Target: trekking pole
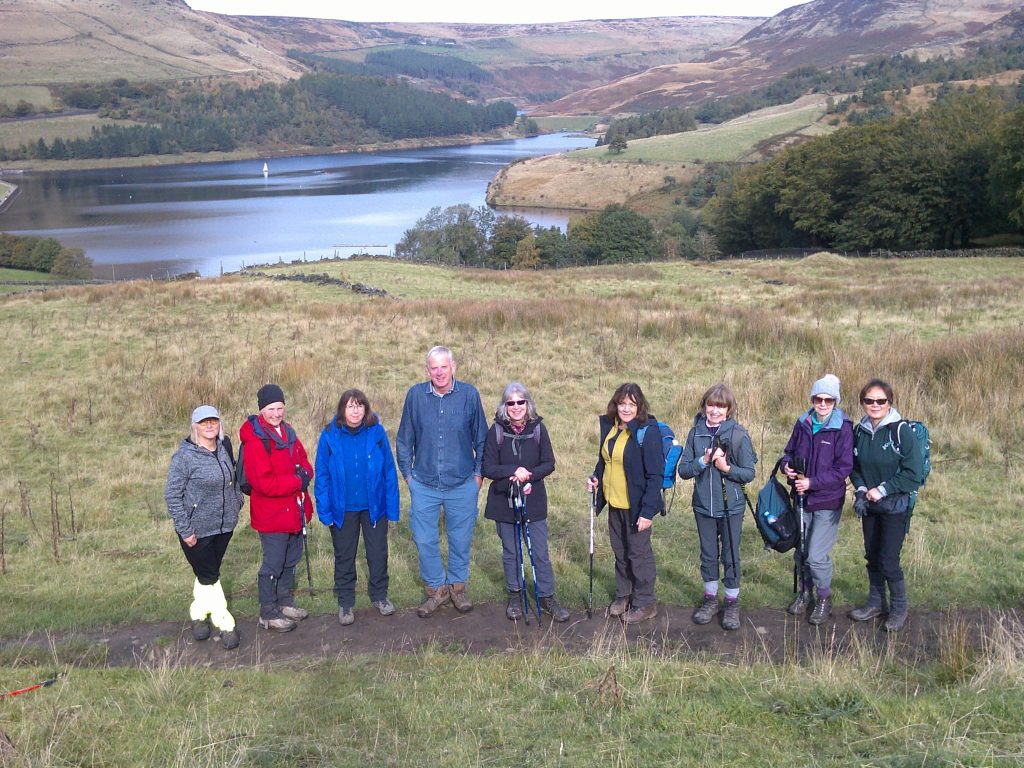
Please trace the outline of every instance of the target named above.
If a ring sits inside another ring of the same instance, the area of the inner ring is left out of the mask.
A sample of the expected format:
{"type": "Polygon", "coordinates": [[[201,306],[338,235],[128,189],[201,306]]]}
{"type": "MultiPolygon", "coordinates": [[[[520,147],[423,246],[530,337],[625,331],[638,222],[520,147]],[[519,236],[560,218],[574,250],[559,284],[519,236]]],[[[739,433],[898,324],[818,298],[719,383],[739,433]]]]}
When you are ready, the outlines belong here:
{"type": "Polygon", "coordinates": [[[301,529],[307,574],[309,589],[309,596],[315,595],[312,579],[307,534],[307,529],[304,508],[306,493],[301,493],[297,496],[300,517],[301,529]]]}
{"type": "Polygon", "coordinates": [[[522,541],[520,516],[515,504],[515,482],[510,482],[508,494],[508,503],[513,515],[513,520],[515,540],[519,593],[523,608],[524,622],[529,626],[529,610],[525,579],[525,569],[522,548],[522,541]]]}
{"type": "MultiPolygon", "coordinates": [[[[738,554],[735,548],[729,518],[727,489],[725,476],[720,475],[722,490],[722,500],[726,533],[726,538],[728,542],[730,557],[734,571],[734,577],[739,580],[738,554]]],[[[729,449],[729,442],[721,439],[716,433],[712,441],[711,453],[713,458],[716,449],[720,449],[727,454],[729,449]]]]}
{"type": "MultiPolygon", "coordinates": [[[[804,574],[806,558],[805,542],[806,538],[806,529],[804,516],[805,508],[805,496],[803,492],[797,492],[797,510],[799,518],[799,527],[800,535],[797,552],[799,556],[794,558],[794,594],[801,594],[804,589],[804,574]]],[[[791,465],[800,480],[804,478],[806,469],[806,459],[802,457],[794,457],[791,465]]]]}
{"type": "Polygon", "coordinates": [[[12,698],[19,695],[50,686],[57,682],[60,678],[64,676],[64,673],[60,673],[51,678],[27,687],[2,694],[0,698],[12,698]]]}
{"type": "Polygon", "coordinates": [[[531,565],[531,576],[533,581],[534,593],[534,606],[539,628],[542,626],[541,605],[540,606],[539,588],[537,580],[534,556],[532,550],[532,542],[529,530],[529,522],[526,510],[525,496],[523,493],[521,483],[517,495],[518,496],[524,536],[531,565]]]}
{"type": "Polygon", "coordinates": [[[593,607],[593,599],[594,591],[593,586],[594,564],[594,527],[597,499],[597,491],[596,488],[590,492],[589,560],[589,590],[587,614],[588,619],[592,619],[593,607]]]}

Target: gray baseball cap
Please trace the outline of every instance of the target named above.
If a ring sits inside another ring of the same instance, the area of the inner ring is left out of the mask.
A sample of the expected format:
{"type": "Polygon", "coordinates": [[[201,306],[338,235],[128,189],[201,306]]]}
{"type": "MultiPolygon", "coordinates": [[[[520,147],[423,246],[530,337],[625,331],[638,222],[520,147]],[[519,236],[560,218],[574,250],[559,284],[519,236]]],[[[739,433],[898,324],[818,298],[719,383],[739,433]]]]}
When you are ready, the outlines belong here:
{"type": "Polygon", "coordinates": [[[210,405],[201,405],[194,410],[192,414],[192,423],[197,424],[204,420],[214,418],[220,420],[220,416],[216,408],[210,405]]]}

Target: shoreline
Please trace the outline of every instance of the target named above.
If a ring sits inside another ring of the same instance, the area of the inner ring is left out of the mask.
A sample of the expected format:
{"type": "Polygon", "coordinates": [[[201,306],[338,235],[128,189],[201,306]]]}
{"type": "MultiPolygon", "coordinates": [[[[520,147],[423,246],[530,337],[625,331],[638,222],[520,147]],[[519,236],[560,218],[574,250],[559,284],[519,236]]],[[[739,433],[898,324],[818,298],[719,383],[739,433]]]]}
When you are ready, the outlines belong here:
{"type": "Polygon", "coordinates": [[[9,182],[0,181],[1,188],[0,189],[0,214],[4,213],[20,192],[20,188],[16,185],[9,182]]]}
{"type": "MultiPolygon", "coordinates": [[[[242,149],[225,152],[186,153],[171,155],[146,155],[135,157],[101,158],[74,160],[37,160],[25,161],[16,167],[0,164],[0,181],[6,176],[59,171],[79,171],[200,164],[249,160],[270,160],[276,158],[316,155],[355,154],[471,145],[524,138],[506,131],[483,135],[464,135],[377,143],[357,146],[307,147],[280,147],[264,150],[242,149]]],[[[0,213],[4,203],[0,200],[0,213]]]]}

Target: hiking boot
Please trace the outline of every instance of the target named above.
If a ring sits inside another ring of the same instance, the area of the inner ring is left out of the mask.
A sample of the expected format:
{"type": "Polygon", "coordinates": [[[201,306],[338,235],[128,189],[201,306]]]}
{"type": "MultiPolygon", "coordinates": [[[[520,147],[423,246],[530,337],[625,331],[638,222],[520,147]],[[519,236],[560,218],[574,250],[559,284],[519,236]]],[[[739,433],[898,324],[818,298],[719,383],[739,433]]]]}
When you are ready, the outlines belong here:
{"type": "Polygon", "coordinates": [[[880,585],[873,583],[869,585],[869,591],[866,603],[849,611],[847,615],[852,621],[866,621],[884,615],[888,612],[886,603],[884,583],[880,585]]]}
{"type": "Polygon", "coordinates": [[[473,606],[468,594],[465,583],[456,583],[451,585],[450,590],[450,595],[451,601],[456,609],[462,613],[466,613],[472,610],[473,606]]]}
{"type": "Polygon", "coordinates": [[[350,607],[339,607],[338,616],[339,625],[346,626],[353,624],[355,620],[353,609],[350,607]]]}
{"type": "Polygon", "coordinates": [[[421,618],[427,618],[434,614],[438,609],[450,600],[450,591],[447,583],[435,588],[425,587],[425,591],[427,596],[423,603],[417,608],[417,615],[421,618]]]}
{"type": "Polygon", "coordinates": [[[620,617],[628,611],[631,598],[629,597],[618,597],[607,607],[607,615],[613,617],[620,617]]]}
{"type": "Polygon", "coordinates": [[[799,593],[797,597],[793,601],[786,609],[787,613],[791,615],[802,615],[806,610],[811,601],[811,593],[804,591],[799,593]]]}
{"type": "Polygon", "coordinates": [[[280,614],[279,616],[271,618],[265,618],[261,616],[258,621],[258,626],[261,628],[281,633],[289,632],[295,629],[297,625],[296,622],[280,614]]]}
{"type": "Polygon", "coordinates": [[[909,618],[909,611],[903,611],[899,613],[895,611],[891,611],[888,615],[884,624],[884,629],[888,632],[897,632],[901,630],[909,618]]]}
{"type": "Polygon", "coordinates": [[[280,608],[281,613],[287,618],[297,622],[305,619],[309,617],[308,611],[294,605],[282,605],[280,608]]]}
{"type": "Polygon", "coordinates": [[[897,581],[888,581],[889,590],[891,601],[890,605],[891,609],[883,627],[888,632],[898,632],[905,624],[908,617],[908,603],[905,580],[901,579],[897,581]]]}
{"type": "Polygon", "coordinates": [[[521,604],[521,599],[520,592],[510,592],[506,608],[506,617],[510,620],[516,621],[523,618],[523,612],[521,604]]]}
{"type": "Polygon", "coordinates": [[[191,625],[191,632],[192,636],[195,641],[205,641],[211,636],[211,628],[207,618],[202,619],[192,620],[191,625]]]}
{"type": "Polygon", "coordinates": [[[830,596],[826,598],[819,598],[815,601],[814,606],[807,621],[812,625],[820,625],[831,616],[832,610],[832,601],[830,596]]]}
{"type": "Polygon", "coordinates": [[[621,616],[622,622],[627,625],[640,623],[640,622],[654,618],[657,614],[657,604],[653,604],[643,607],[634,607],[621,616]]]}
{"type": "Polygon", "coordinates": [[[705,625],[711,622],[713,618],[719,611],[719,605],[717,595],[704,594],[702,603],[694,612],[692,616],[693,622],[699,625],[705,625]]]}
{"type": "Polygon", "coordinates": [[[395,608],[389,599],[385,598],[382,600],[373,602],[372,604],[379,612],[381,616],[389,616],[395,614],[395,608]]]}
{"type": "Polygon", "coordinates": [[[726,599],[723,613],[722,624],[723,629],[730,630],[735,630],[739,629],[741,625],[739,607],[739,598],[734,599],[726,599]]]}
{"type": "Polygon", "coordinates": [[[851,620],[859,622],[867,621],[877,617],[885,615],[886,611],[881,604],[874,604],[869,603],[855,608],[848,612],[848,616],[851,620]]]}
{"type": "Polygon", "coordinates": [[[567,609],[560,605],[554,596],[541,598],[540,601],[542,611],[550,615],[555,622],[566,622],[570,617],[570,613],[567,609]]]}
{"type": "Polygon", "coordinates": [[[222,647],[226,650],[232,650],[238,647],[240,643],[240,636],[236,629],[228,631],[222,632],[221,637],[222,647]]]}

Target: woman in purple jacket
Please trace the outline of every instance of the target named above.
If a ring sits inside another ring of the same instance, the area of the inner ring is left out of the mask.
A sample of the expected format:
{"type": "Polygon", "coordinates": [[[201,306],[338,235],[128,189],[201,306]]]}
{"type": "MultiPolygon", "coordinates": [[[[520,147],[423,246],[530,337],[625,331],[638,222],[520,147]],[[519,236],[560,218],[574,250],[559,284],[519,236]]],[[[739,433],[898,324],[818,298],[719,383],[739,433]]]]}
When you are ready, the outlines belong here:
{"type": "MultiPolygon", "coordinates": [[[[823,623],[832,613],[831,586],[833,564],[830,555],[836,539],[846,492],[846,481],[853,468],[853,423],[838,406],[841,401],[839,380],[834,374],[827,374],[812,385],[810,396],[812,407],[797,420],[784,452],[781,465],[797,494],[804,496],[804,527],[806,539],[800,579],[800,591],[787,610],[792,615],[802,615],[812,602],[812,583],[817,593],[808,620],[813,626],[823,623]]],[[[799,566],[802,554],[799,548],[795,554],[799,566]]]]}

